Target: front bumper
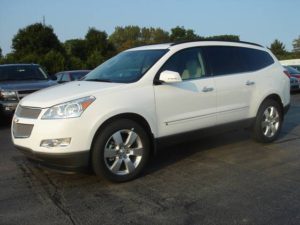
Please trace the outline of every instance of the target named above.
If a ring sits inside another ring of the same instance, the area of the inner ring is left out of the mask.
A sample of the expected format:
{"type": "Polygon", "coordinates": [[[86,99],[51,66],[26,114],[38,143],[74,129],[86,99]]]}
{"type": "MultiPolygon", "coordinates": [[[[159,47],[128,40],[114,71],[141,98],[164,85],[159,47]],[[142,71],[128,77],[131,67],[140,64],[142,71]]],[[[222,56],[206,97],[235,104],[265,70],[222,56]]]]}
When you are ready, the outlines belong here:
{"type": "Polygon", "coordinates": [[[70,172],[85,171],[89,170],[90,165],[89,150],[85,151],[69,153],[46,153],[36,152],[30,149],[15,145],[15,147],[27,157],[31,160],[36,163],[40,166],[52,169],[53,170],[64,172],[70,172]]]}
{"type": "Polygon", "coordinates": [[[8,102],[0,101],[0,110],[1,114],[5,115],[6,116],[12,116],[14,113],[18,104],[18,102],[8,102]]]}

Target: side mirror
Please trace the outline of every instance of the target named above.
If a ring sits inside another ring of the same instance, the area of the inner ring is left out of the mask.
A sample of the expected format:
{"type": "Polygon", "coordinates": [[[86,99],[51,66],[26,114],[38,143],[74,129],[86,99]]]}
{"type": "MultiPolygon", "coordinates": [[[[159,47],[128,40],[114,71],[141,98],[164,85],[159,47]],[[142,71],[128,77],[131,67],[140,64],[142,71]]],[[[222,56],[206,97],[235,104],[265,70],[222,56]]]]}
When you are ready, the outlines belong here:
{"type": "Polygon", "coordinates": [[[161,82],[168,83],[174,83],[181,82],[182,80],[180,74],[178,72],[170,71],[167,70],[162,72],[161,73],[159,77],[159,79],[161,82]]]}

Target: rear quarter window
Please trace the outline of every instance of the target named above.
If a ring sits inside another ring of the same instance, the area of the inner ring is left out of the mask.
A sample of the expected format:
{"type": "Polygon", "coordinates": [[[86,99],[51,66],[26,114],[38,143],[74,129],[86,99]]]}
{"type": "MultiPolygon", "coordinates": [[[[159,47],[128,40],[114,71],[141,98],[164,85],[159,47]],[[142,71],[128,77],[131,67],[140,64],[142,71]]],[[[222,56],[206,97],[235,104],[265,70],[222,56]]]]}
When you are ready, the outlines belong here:
{"type": "Polygon", "coordinates": [[[239,55],[244,64],[249,72],[250,72],[262,69],[269,66],[274,63],[274,61],[270,54],[264,51],[255,49],[247,48],[239,48],[239,55]]]}

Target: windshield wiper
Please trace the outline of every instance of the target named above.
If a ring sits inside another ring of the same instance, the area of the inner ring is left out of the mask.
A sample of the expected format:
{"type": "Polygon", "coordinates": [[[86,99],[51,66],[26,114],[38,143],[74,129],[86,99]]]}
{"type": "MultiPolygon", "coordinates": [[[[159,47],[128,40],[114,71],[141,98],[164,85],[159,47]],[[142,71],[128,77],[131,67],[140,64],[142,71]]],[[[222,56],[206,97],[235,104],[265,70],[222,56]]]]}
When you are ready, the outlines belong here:
{"type": "Polygon", "coordinates": [[[111,80],[107,79],[86,79],[82,81],[90,81],[103,82],[113,82],[111,80]]]}

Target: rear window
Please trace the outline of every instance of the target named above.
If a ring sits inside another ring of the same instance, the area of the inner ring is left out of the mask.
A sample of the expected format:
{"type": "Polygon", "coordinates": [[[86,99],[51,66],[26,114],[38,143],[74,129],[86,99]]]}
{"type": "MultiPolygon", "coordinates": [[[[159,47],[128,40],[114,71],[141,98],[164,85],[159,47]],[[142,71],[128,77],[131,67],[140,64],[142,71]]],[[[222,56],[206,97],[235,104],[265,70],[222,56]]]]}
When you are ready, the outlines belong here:
{"type": "Polygon", "coordinates": [[[223,75],[227,75],[239,73],[250,72],[262,69],[274,63],[273,59],[267,52],[259,50],[248,48],[237,47],[225,46],[208,46],[204,47],[204,51],[208,62],[209,62],[210,68],[214,76],[223,75]]]}
{"type": "Polygon", "coordinates": [[[0,67],[0,81],[11,81],[30,80],[44,80],[48,79],[47,75],[40,67],[34,66],[25,66],[22,65],[18,66],[4,66],[0,67]]]}

